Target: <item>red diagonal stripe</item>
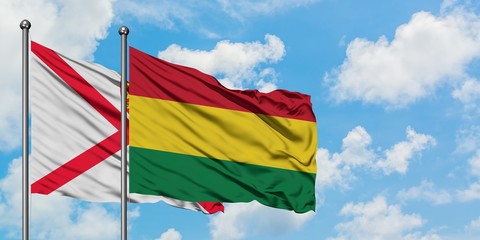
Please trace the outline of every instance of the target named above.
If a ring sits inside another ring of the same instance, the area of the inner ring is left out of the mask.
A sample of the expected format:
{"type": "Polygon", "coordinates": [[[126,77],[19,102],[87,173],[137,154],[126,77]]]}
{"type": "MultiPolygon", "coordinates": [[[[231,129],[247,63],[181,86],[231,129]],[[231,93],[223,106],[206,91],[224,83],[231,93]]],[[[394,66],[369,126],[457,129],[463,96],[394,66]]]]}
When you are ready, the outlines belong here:
{"type": "Polygon", "coordinates": [[[54,51],[39,44],[32,41],[31,46],[32,52],[48,66],[52,70],[67,84],[83,98],[110,123],[116,128],[120,130],[121,122],[121,112],[114,106],[87,81],[80,75],[54,51]]]}
{"type": "Polygon", "coordinates": [[[56,190],[62,186],[104,160],[120,150],[120,143],[121,137],[120,132],[117,132],[110,136],[61,166],[41,178],[31,185],[31,192],[33,193],[48,194],[56,190]]]}

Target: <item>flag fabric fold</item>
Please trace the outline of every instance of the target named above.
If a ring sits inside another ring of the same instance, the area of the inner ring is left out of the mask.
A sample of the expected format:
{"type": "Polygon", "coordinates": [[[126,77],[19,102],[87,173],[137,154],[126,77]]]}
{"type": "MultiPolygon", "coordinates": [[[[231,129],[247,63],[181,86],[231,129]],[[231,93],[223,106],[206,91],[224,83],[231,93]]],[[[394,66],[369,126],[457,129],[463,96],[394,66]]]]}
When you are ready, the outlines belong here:
{"type": "MultiPolygon", "coordinates": [[[[120,158],[120,75],[115,72],[97,64],[71,59],[32,41],[31,46],[32,56],[31,73],[32,77],[31,88],[32,119],[31,124],[32,139],[31,164],[31,193],[62,195],[94,202],[120,202],[120,177],[121,173],[120,158]]],[[[138,194],[129,194],[129,202],[153,202],[164,201],[171,205],[178,207],[212,213],[223,210],[223,205],[219,203],[202,203],[183,201],[161,196],[150,196],[138,194]]]]}
{"type": "Polygon", "coordinates": [[[315,210],[315,184],[316,168],[315,155],[317,147],[316,122],[309,96],[296,92],[278,90],[268,93],[261,93],[255,90],[240,91],[226,89],[213,77],[194,69],[167,62],[130,47],[130,87],[129,91],[130,129],[130,191],[136,193],[167,196],[188,201],[248,202],[255,200],[265,205],[278,208],[293,210],[300,213],[315,210]]]}

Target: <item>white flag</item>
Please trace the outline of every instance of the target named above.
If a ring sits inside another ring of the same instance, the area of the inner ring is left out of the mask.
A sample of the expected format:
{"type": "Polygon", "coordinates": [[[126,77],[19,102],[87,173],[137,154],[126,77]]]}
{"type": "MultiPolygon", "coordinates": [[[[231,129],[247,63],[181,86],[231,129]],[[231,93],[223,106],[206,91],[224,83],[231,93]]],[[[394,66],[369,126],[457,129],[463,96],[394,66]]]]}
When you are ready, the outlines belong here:
{"type": "MultiPolygon", "coordinates": [[[[31,85],[31,133],[32,137],[31,168],[31,193],[62,195],[94,202],[120,202],[120,180],[121,174],[120,143],[121,139],[120,126],[120,75],[115,72],[97,64],[71,59],[32,41],[31,46],[33,58],[31,69],[32,76],[31,85]]],[[[176,207],[202,211],[206,213],[213,213],[224,210],[222,203],[198,203],[182,201],[165,197],[133,194],[129,194],[129,202],[153,202],[164,201],[176,207]]]]}

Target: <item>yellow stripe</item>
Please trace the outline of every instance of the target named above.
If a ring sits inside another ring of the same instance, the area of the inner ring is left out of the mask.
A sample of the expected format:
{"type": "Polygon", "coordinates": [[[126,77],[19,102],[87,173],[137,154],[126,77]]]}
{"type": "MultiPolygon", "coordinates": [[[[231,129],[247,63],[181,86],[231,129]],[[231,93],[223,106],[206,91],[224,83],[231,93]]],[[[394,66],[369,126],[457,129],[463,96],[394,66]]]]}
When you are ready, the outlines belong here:
{"type": "Polygon", "coordinates": [[[217,159],[224,160],[233,160],[237,162],[312,173],[316,173],[315,153],[317,146],[316,123],[312,122],[224,109],[130,95],[130,142],[131,146],[217,159]]]}

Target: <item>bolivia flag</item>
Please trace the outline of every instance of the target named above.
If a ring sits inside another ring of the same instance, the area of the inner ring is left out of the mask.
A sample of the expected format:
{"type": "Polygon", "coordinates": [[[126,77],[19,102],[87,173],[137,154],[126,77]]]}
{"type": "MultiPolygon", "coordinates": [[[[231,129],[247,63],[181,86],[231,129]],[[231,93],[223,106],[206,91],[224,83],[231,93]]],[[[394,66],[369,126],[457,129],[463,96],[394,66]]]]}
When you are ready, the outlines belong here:
{"type": "Polygon", "coordinates": [[[130,48],[130,81],[129,94],[130,124],[130,192],[136,193],[167,196],[187,201],[249,202],[254,200],[271,207],[293,210],[299,213],[315,210],[315,185],[316,167],[315,156],[317,145],[316,123],[309,96],[300,93],[278,90],[266,94],[253,90],[240,91],[226,89],[213,77],[194,69],[166,62],[144,53],[134,48],[130,48]]]}

